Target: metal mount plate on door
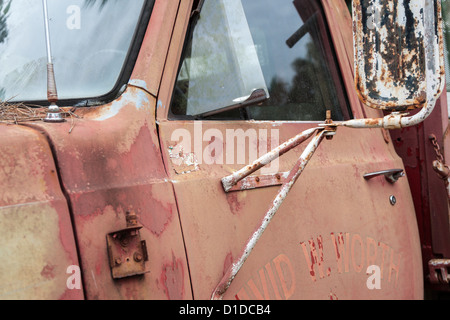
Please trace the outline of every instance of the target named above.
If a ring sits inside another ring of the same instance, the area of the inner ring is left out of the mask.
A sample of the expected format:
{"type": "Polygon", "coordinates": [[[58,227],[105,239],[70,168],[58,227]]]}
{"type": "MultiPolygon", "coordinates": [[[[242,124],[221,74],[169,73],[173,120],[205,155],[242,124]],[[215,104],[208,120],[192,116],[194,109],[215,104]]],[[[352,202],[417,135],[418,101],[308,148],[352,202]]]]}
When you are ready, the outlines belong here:
{"type": "Polygon", "coordinates": [[[145,240],[141,240],[140,233],[142,226],[137,223],[135,212],[127,212],[126,218],[127,224],[126,228],[107,234],[106,238],[112,277],[118,279],[147,273],[145,266],[145,261],[148,261],[148,257],[147,248],[145,240]]]}

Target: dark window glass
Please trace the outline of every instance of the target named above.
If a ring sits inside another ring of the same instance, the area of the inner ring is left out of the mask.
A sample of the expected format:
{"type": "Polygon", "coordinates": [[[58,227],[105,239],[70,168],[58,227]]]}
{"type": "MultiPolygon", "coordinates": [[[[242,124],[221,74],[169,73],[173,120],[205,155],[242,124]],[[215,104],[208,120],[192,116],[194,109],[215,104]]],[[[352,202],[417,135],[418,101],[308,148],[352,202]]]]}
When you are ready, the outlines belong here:
{"type": "Polygon", "coordinates": [[[258,0],[205,0],[200,16],[192,25],[175,87],[171,110],[173,114],[193,116],[214,113],[210,118],[227,117],[239,117],[243,112],[228,111],[230,106],[235,106],[249,98],[254,91],[266,92],[267,100],[244,108],[248,118],[260,120],[279,120],[320,121],[325,119],[326,109],[332,110],[333,120],[342,120],[350,117],[348,105],[344,93],[323,14],[318,2],[310,0],[258,0]]]}

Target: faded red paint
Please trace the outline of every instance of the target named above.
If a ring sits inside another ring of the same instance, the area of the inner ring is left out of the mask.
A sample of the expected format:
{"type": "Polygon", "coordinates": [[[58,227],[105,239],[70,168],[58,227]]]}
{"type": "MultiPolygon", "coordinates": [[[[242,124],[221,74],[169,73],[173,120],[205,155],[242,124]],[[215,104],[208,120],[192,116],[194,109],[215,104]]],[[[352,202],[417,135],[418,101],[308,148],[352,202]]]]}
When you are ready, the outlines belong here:
{"type": "MultiPolygon", "coordinates": [[[[155,123],[151,116],[155,109],[155,102],[152,97],[138,88],[130,87],[122,97],[110,104],[82,111],[82,119],[77,119],[74,124],[68,122],[51,126],[44,124],[34,125],[46,131],[53,145],[60,168],[61,182],[69,197],[75,222],[80,254],[84,262],[82,265],[87,299],[106,299],[126,298],[141,299],[160,299],[167,296],[164,289],[151,289],[157,277],[155,270],[161,268],[164,260],[175,254],[178,258],[175,268],[180,272],[187,273],[184,249],[180,232],[176,205],[172,187],[167,178],[161,158],[155,123]],[[149,257],[146,267],[149,272],[143,276],[125,281],[114,281],[111,277],[106,249],[105,234],[125,228],[125,214],[126,210],[135,210],[139,223],[145,226],[141,230],[141,238],[147,242],[149,257]],[[140,289],[144,281],[148,290],[140,289]]],[[[182,298],[190,298],[189,282],[182,282],[183,291],[188,293],[182,298]]]]}
{"type": "MultiPolygon", "coordinates": [[[[396,152],[401,156],[405,164],[405,169],[413,197],[419,229],[423,259],[423,266],[424,278],[429,279],[429,270],[428,261],[434,258],[445,257],[450,256],[450,229],[446,227],[449,223],[445,186],[443,182],[434,171],[431,163],[437,158],[432,146],[428,138],[432,134],[436,135],[438,141],[443,141],[443,134],[446,130],[448,125],[447,115],[439,112],[434,112],[421,124],[412,128],[406,128],[399,130],[391,131],[396,152]]],[[[437,110],[447,110],[446,98],[443,94],[437,103],[437,110]]],[[[425,283],[428,287],[428,280],[425,283]]]]}
{"type": "Polygon", "coordinates": [[[2,138],[0,145],[2,151],[0,155],[0,180],[9,182],[0,186],[0,215],[2,222],[1,226],[3,235],[2,252],[2,263],[8,272],[3,272],[0,276],[2,287],[0,291],[0,298],[33,299],[83,299],[83,290],[69,290],[65,285],[67,276],[65,272],[69,265],[79,265],[72,225],[66,200],[61,190],[53,157],[49,144],[45,136],[27,127],[0,125],[0,134],[2,138]],[[10,246],[14,246],[16,252],[11,256],[3,256],[9,252],[10,246]],[[20,288],[15,288],[14,278],[21,279],[20,288]],[[34,248],[38,243],[40,248],[34,248]],[[41,285],[47,282],[47,286],[41,285]],[[11,263],[15,264],[8,267],[11,263]]]}
{"type": "MultiPolygon", "coordinates": [[[[242,168],[241,164],[198,165],[198,169],[186,172],[175,170],[170,153],[172,132],[180,127],[194,133],[193,120],[168,120],[168,108],[190,14],[191,1],[157,1],[132,78],[143,82],[129,86],[121,97],[106,105],[76,110],[81,119],[59,124],[32,123],[26,128],[0,126],[0,136],[21,148],[12,148],[4,141],[0,158],[0,177],[17,178],[9,189],[0,190],[0,206],[20,205],[35,202],[50,202],[49,211],[57,211],[56,233],[70,263],[78,264],[74,238],[75,234],[83,275],[83,288],[88,299],[209,299],[214,289],[227,272],[268,209],[278,190],[278,182],[263,188],[225,193],[220,180],[242,168]],[[111,278],[105,239],[106,233],[125,228],[125,211],[133,209],[137,214],[138,222],[143,225],[141,236],[147,243],[149,257],[146,274],[117,281],[111,278]],[[28,168],[31,174],[17,177],[20,168],[28,168]]],[[[307,168],[284,201],[280,209],[226,293],[225,298],[268,298],[285,299],[390,298],[421,298],[423,291],[419,241],[409,185],[405,178],[391,185],[381,178],[368,182],[363,179],[364,173],[404,166],[402,160],[395,154],[393,145],[377,129],[358,131],[357,138],[353,129],[340,128],[333,139],[322,143],[307,168]],[[363,266],[377,258],[384,259],[389,288],[381,292],[369,292],[363,285],[366,278],[363,266]],[[395,194],[399,202],[393,207],[388,201],[390,194],[395,194]],[[338,230],[357,230],[358,234],[343,233],[338,230]]],[[[353,113],[357,118],[367,115],[376,118],[382,112],[363,109],[353,89],[351,23],[343,1],[322,0],[353,113]]],[[[204,130],[214,127],[223,133],[228,129],[277,129],[282,143],[315,125],[311,123],[234,121],[230,122],[204,122],[204,130]]],[[[305,146],[292,142],[292,151],[284,148],[279,170],[271,176],[281,180],[283,174],[306,163],[297,161],[305,146]]],[[[57,262],[48,260],[37,269],[43,279],[57,278],[57,262]]],[[[61,290],[60,298],[83,298],[82,291],[61,290]]],[[[407,159],[415,154],[406,150],[405,163],[424,165],[425,159],[407,159]]],[[[248,174],[256,172],[261,163],[245,166],[248,174]]],[[[426,243],[431,253],[431,237],[424,226],[426,243]]],[[[419,168],[414,167],[410,179],[420,179],[419,168]]],[[[444,236],[438,242],[445,253],[444,236]]],[[[216,140],[212,139],[203,143],[204,147],[216,140]]],[[[255,176],[255,185],[262,182],[255,176]]]]}
{"type": "Polygon", "coordinates": [[[242,210],[244,206],[244,203],[241,202],[246,200],[244,199],[246,198],[242,197],[242,194],[236,193],[230,193],[228,194],[227,195],[227,200],[231,210],[232,214],[236,215],[243,212],[242,211],[242,210]]]}
{"type": "Polygon", "coordinates": [[[155,194],[151,193],[150,198],[152,199],[151,204],[148,208],[149,212],[154,213],[150,215],[141,215],[141,223],[151,231],[154,235],[160,236],[164,232],[166,228],[171,222],[175,213],[176,215],[176,208],[171,204],[165,195],[165,193],[169,193],[172,191],[171,188],[162,188],[156,190],[152,190],[155,194]]]}
{"type": "Polygon", "coordinates": [[[184,298],[184,277],[183,264],[181,259],[177,259],[174,255],[172,261],[163,265],[163,267],[160,278],[160,282],[165,292],[168,299],[175,300],[179,300],[184,298]]]}

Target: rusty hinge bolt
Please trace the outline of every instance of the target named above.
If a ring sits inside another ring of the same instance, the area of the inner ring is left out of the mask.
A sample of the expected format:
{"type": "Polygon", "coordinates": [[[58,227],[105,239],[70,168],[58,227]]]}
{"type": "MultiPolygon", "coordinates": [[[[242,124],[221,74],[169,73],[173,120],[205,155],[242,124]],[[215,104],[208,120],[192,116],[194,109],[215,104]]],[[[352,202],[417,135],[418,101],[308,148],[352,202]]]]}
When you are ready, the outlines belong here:
{"type": "Polygon", "coordinates": [[[137,262],[139,262],[143,260],[143,255],[141,253],[137,252],[135,252],[133,256],[134,260],[137,262]]]}
{"type": "Polygon", "coordinates": [[[134,227],[138,225],[137,218],[137,217],[134,211],[127,211],[126,214],[126,219],[127,227],[134,227]]]}
{"type": "Polygon", "coordinates": [[[331,110],[326,110],[326,116],[325,123],[326,125],[324,129],[327,131],[328,131],[325,136],[327,140],[331,140],[333,137],[336,131],[336,126],[332,126],[333,122],[331,118],[331,110]]]}

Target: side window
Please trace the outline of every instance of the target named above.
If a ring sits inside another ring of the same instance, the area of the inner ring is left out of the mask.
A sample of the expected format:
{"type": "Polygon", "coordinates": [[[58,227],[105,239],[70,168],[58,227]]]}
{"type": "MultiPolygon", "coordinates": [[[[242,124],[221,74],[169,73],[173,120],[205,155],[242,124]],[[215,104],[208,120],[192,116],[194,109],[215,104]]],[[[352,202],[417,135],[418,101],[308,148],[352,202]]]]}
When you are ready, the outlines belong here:
{"type": "Polygon", "coordinates": [[[325,119],[326,109],[332,110],[333,120],[343,120],[351,117],[322,10],[318,1],[314,0],[205,0],[198,19],[193,21],[185,47],[171,103],[171,111],[174,116],[183,116],[237,119],[244,117],[248,119],[265,120],[321,121],[325,119]]]}

